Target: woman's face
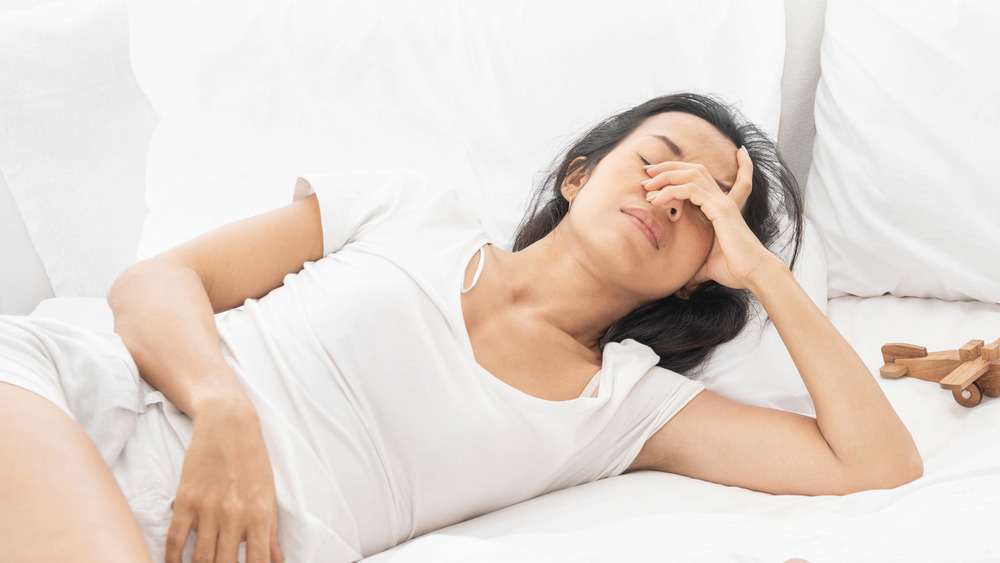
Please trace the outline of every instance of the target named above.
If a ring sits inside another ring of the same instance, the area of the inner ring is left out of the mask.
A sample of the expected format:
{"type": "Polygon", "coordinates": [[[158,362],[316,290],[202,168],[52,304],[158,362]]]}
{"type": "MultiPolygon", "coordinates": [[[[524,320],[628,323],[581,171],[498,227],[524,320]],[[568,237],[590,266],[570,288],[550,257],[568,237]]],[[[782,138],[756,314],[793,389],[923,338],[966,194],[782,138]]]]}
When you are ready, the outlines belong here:
{"type": "Polygon", "coordinates": [[[655,207],[646,201],[647,192],[641,183],[650,177],[643,166],[670,160],[703,165],[725,192],[733,184],[737,173],[736,146],[709,123],[701,118],[681,112],[669,112],[650,117],[586,174],[568,177],[563,187],[564,197],[573,196],[572,206],[561,227],[569,229],[598,275],[643,299],[651,300],[670,295],[686,285],[706,261],[714,240],[714,231],[708,219],[692,204],[679,202],[655,207]]]}

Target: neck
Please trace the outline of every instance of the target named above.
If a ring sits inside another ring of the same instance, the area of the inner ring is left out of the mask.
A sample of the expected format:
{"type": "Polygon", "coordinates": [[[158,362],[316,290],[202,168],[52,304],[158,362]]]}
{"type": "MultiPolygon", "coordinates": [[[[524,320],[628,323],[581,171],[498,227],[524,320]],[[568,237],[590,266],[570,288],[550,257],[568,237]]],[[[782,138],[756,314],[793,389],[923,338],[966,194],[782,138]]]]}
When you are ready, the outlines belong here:
{"type": "Polygon", "coordinates": [[[514,253],[498,252],[497,258],[502,300],[508,306],[515,307],[571,336],[589,349],[596,350],[599,341],[610,325],[644,303],[642,299],[615,286],[602,277],[600,270],[588,261],[586,255],[565,236],[558,226],[552,233],[521,251],[514,253]]]}

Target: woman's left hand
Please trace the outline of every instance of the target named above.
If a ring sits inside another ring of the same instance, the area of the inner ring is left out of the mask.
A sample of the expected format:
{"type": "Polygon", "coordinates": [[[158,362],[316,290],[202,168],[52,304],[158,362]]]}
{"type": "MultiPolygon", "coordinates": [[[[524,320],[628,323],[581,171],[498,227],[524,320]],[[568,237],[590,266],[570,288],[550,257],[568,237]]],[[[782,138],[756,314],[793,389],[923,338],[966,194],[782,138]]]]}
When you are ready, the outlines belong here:
{"type": "Polygon", "coordinates": [[[745,147],[736,151],[738,170],[733,186],[727,194],[722,190],[703,165],[679,161],[665,161],[646,169],[652,179],[645,185],[651,204],[658,207],[687,202],[699,208],[712,224],[715,234],[713,245],[706,262],[691,280],[691,287],[709,280],[713,280],[725,286],[740,289],[749,287],[755,271],[777,258],[763,246],[747,225],[741,213],[752,190],[753,164],[745,147]]]}
{"type": "Polygon", "coordinates": [[[246,561],[251,562],[284,561],[278,540],[277,505],[274,478],[258,415],[248,400],[212,399],[201,401],[198,410],[192,412],[193,435],[183,463],[166,542],[166,563],[180,563],[190,530],[197,531],[192,561],[203,562],[237,561],[240,543],[246,543],[246,561]]]}

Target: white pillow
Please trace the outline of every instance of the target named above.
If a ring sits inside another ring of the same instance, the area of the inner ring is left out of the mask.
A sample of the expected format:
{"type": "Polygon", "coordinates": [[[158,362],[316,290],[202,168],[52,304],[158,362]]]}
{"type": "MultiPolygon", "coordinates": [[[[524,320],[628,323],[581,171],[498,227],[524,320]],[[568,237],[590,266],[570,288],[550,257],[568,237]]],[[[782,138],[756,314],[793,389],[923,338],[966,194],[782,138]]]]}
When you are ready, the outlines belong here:
{"type": "Polygon", "coordinates": [[[817,134],[807,193],[807,210],[825,239],[829,265],[830,297],[847,294],[869,296],[885,294],[1000,303],[1000,151],[1000,35],[1000,4],[994,0],[915,1],[911,0],[829,0],[821,52],[822,70],[815,110],[817,134]]]}
{"type": "Polygon", "coordinates": [[[284,204],[295,179],[299,174],[361,168],[415,168],[457,187],[484,219],[485,228],[500,244],[507,242],[522,215],[534,178],[572,138],[600,119],[655,96],[683,89],[716,93],[735,103],[774,136],[780,111],[780,82],[784,53],[783,0],[748,2],[725,0],[587,2],[514,0],[454,2],[449,0],[353,2],[322,0],[226,1],[222,2],[130,0],[131,52],[135,75],[160,118],[150,150],[146,180],[148,213],[138,255],[149,256],[219,224],[284,204]]]}
{"type": "MultiPolygon", "coordinates": [[[[55,2],[30,10],[0,13],[0,167],[56,296],[103,296],[117,274],[133,260],[145,211],[142,186],[146,153],[155,117],[132,76],[128,55],[126,0],[80,0],[69,2],[55,2]]],[[[4,264],[4,275],[21,275],[21,264],[4,264]]]]}

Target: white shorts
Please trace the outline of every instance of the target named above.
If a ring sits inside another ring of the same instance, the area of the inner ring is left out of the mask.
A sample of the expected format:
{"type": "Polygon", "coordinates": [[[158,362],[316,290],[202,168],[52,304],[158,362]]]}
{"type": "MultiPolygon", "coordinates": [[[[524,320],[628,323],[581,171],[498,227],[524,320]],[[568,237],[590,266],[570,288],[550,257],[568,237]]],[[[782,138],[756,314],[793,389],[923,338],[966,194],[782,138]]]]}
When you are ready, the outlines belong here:
{"type": "Polygon", "coordinates": [[[117,334],[91,331],[60,321],[36,317],[0,316],[0,381],[21,387],[44,397],[59,407],[83,427],[112,471],[142,529],[155,561],[162,561],[166,534],[172,515],[172,505],[186,448],[191,436],[190,420],[139,377],[138,368],[117,334]]]}

